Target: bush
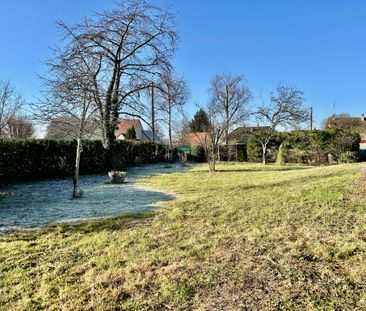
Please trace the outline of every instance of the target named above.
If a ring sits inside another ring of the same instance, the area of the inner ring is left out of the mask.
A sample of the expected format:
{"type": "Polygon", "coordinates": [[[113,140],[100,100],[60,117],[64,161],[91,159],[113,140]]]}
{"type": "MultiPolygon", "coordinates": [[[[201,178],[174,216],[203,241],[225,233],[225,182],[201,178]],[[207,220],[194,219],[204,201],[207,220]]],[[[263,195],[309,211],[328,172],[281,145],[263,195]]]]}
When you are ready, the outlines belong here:
{"type": "Polygon", "coordinates": [[[358,157],[357,158],[357,153],[351,151],[347,151],[340,154],[338,159],[338,163],[353,163],[357,161],[358,157]]]}
{"type": "Polygon", "coordinates": [[[237,161],[242,162],[247,161],[248,157],[247,156],[247,146],[243,144],[241,145],[237,145],[236,153],[236,157],[237,161]]]}
{"type": "Polygon", "coordinates": [[[202,146],[197,146],[196,150],[196,154],[197,162],[204,162],[206,161],[206,157],[205,148],[202,146]]]}
{"type": "MultiPolygon", "coordinates": [[[[0,139],[0,184],[19,181],[70,176],[73,174],[76,154],[76,141],[72,140],[20,139],[0,139]]],[[[139,159],[141,163],[150,163],[164,160],[164,150],[163,146],[150,143],[145,143],[121,141],[116,141],[109,151],[104,148],[101,141],[83,141],[83,150],[81,154],[80,174],[104,173],[111,169],[123,170],[132,165],[139,159]]]]}

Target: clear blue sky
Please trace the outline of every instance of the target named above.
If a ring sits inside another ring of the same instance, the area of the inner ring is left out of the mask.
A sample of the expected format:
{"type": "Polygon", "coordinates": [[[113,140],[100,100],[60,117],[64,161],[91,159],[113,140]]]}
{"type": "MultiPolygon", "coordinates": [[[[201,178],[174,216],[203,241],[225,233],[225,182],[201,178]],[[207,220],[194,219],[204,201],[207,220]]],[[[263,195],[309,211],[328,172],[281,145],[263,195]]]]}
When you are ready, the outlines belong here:
{"type": "MultiPolygon", "coordinates": [[[[191,115],[195,110],[195,103],[205,104],[210,80],[213,75],[225,71],[245,75],[256,101],[261,93],[265,96],[280,83],[299,87],[305,94],[307,106],[313,105],[317,123],[332,113],[348,112],[353,115],[359,115],[366,110],[366,1],[358,0],[349,1],[325,0],[255,0],[226,0],[183,0],[170,2],[178,13],[177,23],[180,34],[180,44],[174,62],[177,72],[183,74],[188,81],[192,92],[189,108],[191,115]],[[334,101],[335,109],[331,106],[334,101]]],[[[9,78],[28,100],[32,100],[39,95],[40,82],[37,75],[45,72],[45,67],[42,63],[49,54],[49,47],[58,43],[59,37],[53,22],[60,19],[71,23],[76,22],[91,12],[110,8],[114,6],[114,1],[103,0],[1,0],[0,21],[0,77],[9,78]]]]}

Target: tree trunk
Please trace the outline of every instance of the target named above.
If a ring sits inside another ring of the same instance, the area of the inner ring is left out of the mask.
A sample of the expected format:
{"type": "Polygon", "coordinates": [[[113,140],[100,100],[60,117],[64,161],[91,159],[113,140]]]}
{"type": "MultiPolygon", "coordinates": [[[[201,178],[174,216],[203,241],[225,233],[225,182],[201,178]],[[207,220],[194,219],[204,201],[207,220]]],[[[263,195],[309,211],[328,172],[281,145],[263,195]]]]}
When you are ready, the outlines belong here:
{"type": "Polygon", "coordinates": [[[267,146],[266,144],[262,144],[262,163],[265,164],[266,164],[266,154],[267,146]]]}
{"type": "Polygon", "coordinates": [[[79,176],[80,162],[82,147],[82,145],[80,137],[78,137],[77,140],[77,142],[76,157],[74,174],[73,183],[73,198],[78,198],[82,196],[82,192],[80,188],[79,187],[79,176]]]}
{"type": "Polygon", "coordinates": [[[209,159],[209,164],[210,170],[211,172],[215,172],[216,168],[216,149],[213,145],[211,148],[209,159]]]}
{"type": "Polygon", "coordinates": [[[171,122],[172,124],[171,116],[172,118],[171,114],[172,114],[171,104],[169,101],[168,114],[168,123],[169,139],[169,144],[170,152],[172,152],[172,125],[171,122]]]}
{"type": "Polygon", "coordinates": [[[152,81],[151,88],[151,118],[152,138],[152,142],[155,143],[155,109],[154,104],[155,106],[154,99],[154,84],[152,81]]]}
{"type": "Polygon", "coordinates": [[[227,162],[231,161],[230,160],[229,147],[229,136],[228,138],[229,132],[229,96],[227,88],[226,90],[226,105],[225,109],[226,117],[226,123],[225,136],[226,150],[227,162]]]}

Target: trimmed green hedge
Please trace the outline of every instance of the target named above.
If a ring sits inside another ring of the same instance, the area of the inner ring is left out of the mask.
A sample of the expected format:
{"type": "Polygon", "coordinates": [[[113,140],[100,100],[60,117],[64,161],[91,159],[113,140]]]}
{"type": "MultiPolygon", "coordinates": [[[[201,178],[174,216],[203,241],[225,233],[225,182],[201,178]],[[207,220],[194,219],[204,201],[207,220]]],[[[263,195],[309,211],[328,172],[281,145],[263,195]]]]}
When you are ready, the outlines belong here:
{"type": "MultiPolygon", "coordinates": [[[[72,140],[18,139],[0,139],[0,183],[7,183],[19,181],[68,176],[72,175],[74,170],[76,151],[76,141],[72,140]]],[[[116,141],[115,145],[108,151],[104,149],[101,141],[83,141],[83,150],[81,154],[80,174],[87,174],[106,172],[112,168],[121,170],[136,163],[149,163],[164,160],[164,149],[161,145],[157,145],[150,143],[143,143],[123,141],[116,141]]]]}
{"type": "Polygon", "coordinates": [[[285,162],[298,163],[305,163],[315,165],[350,162],[354,162],[358,159],[358,155],[360,138],[359,134],[341,130],[316,130],[312,131],[295,131],[290,134],[284,143],[283,157],[285,162]]]}
{"type": "MultiPolygon", "coordinates": [[[[247,158],[249,162],[262,162],[262,147],[258,139],[258,138],[261,133],[255,133],[250,135],[247,142],[247,158]]],[[[267,163],[273,163],[276,161],[278,149],[281,144],[286,138],[288,134],[286,133],[276,132],[270,140],[267,146],[267,163]]]]}
{"type": "MultiPolygon", "coordinates": [[[[269,143],[267,153],[267,160],[270,164],[272,162],[283,163],[303,163],[315,165],[350,162],[358,161],[359,142],[360,140],[359,134],[341,130],[316,130],[310,131],[300,130],[289,133],[276,133],[269,143]]],[[[253,162],[262,162],[262,148],[258,138],[259,132],[249,137],[247,145],[248,161],[253,162]]]]}

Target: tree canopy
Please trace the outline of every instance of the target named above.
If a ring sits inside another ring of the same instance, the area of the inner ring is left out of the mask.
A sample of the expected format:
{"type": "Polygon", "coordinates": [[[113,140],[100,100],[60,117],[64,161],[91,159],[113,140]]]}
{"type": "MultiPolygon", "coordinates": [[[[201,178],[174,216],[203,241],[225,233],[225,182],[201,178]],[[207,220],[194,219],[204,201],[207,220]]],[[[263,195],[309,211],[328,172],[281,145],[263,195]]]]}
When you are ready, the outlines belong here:
{"type": "Polygon", "coordinates": [[[201,108],[195,114],[189,125],[191,132],[203,132],[207,131],[208,128],[210,123],[208,115],[206,111],[201,108]]]}

